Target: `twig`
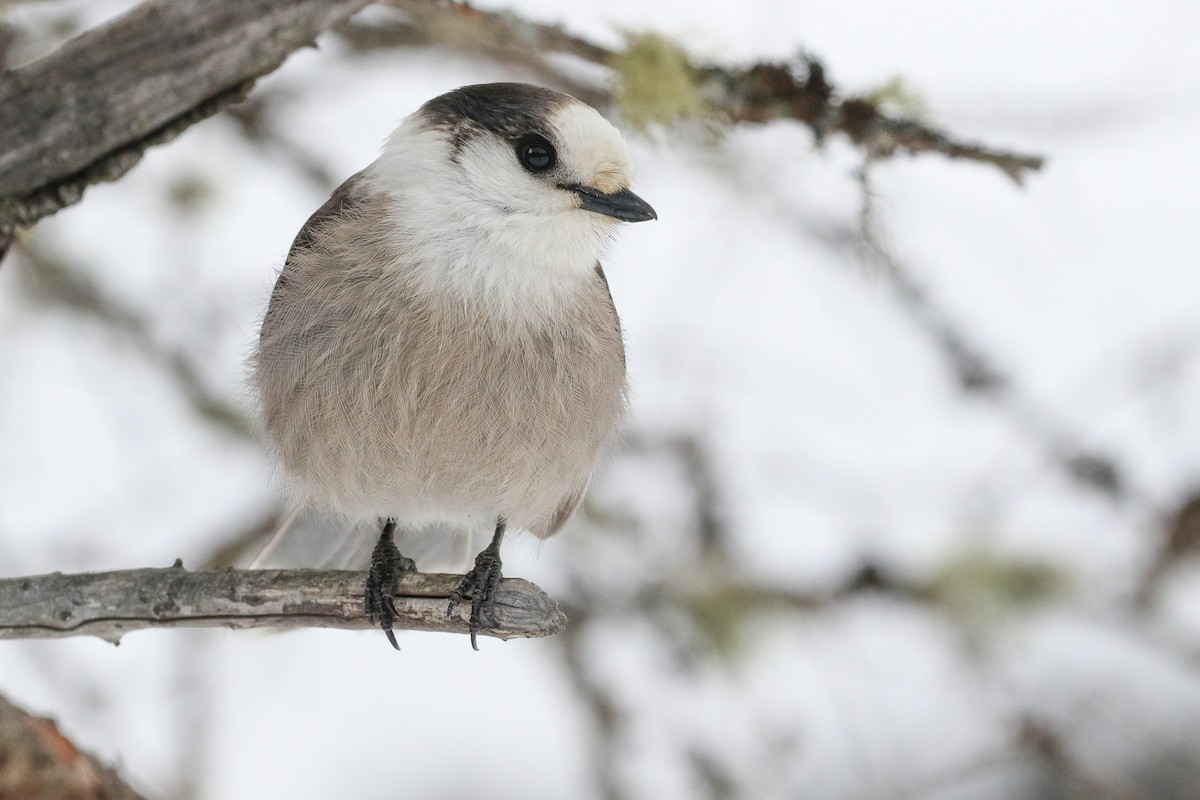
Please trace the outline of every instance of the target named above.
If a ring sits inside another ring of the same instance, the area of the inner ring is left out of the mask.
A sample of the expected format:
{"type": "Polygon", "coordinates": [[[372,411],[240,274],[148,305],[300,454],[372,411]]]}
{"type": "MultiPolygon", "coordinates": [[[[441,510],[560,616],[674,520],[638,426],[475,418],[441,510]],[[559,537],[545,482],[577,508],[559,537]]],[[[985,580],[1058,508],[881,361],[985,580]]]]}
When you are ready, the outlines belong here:
{"type": "MultiPolygon", "coordinates": [[[[0,580],[0,639],[49,638],[89,635],[115,642],[128,631],[158,627],[297,628],[312,627],[363,629],[374,627],[363,611],[364,573],[356,571],[254,570],[187,571],[178,564],[171,568],[76,574],[54,574],[0,580]]],[[[407,572],[397,580],[395,629],[468,633],[468,609],[460,607],[452,617],[446,617],[447,601],[462,576],[407,572]]],[[[496,594],[496,626],[485,627],[479,633],[501,639],[549,636],[564,630],[566,619],[553,599],[532,583],[518,579],[504,579],[496,594]]]]}
{"type": "Polygon", "coordinates": [[[626,795],[622,788],[620,758],[623,729],[629,722],[626,710],[601,679],[593,673],[592,662],[585,653],[585,641],[589,618],[586,614],[579,618],[580,625],[572,626],[560,640],[561,647],[559,651],[563,657],[567,678],[593,722],[593,740],[588,748],[593,784],[601,800],[622,800],[626,795]]]}
{"type": "Polygon", "coordinates": [[[1068,477],[1081,486],[1106,496],[1115,502],[1132,500],[1146,506],[1147,500],[1132,484],[1129,476],[1116,460],[1104,453],[1086,448],[1068,425],[1039,410],[999,368],[996,361],[975,344],[928,295],[906,268],[887,240],[886,232],[878,216],[870,179],[873,160],[868,158],[859,175],[861,203],[860,236],[867,256],[881,266],[881,274],[894,289],[901,305],[928,334],[951,367],[961,388],[965,393],[990,400],[1019,428],[1039,444],[1047,455],[1068,477]]]}
{"type": "Polygon", "coordinates": [[[1069,796],[1076,795],[1071,789],[1079,789],[1079,796],[1102,800],[1152,800],[1163,795],[1143,789],[1134,778],[1102,762],[1085,763],[1072,754],[1066,741],[1048,725],[1029,713],[1019,720],[1016,739],[1018,748],[1029,753],[1038,761],[1052,770],[1062,783],[1057,794],[1069,796]]]}
{"type": "Polygon", "coordinates": [[[734,121],[763,123],[788,118],[806,124],[819,141],[833,134],[842,134],[864,149],[870,157],[878,159],[901,153],[911,154],[936,153],[952,159],[964,159],[996,166],[1020,186],[1027,172],[1039,170],[1044,164],[1043,158],[959,140],[947,133],[918,120],[891,116],[883,111],[874,99],[842,96],[828,80],[823,63],[811,56],[801,56],[798,63],[781,62],[756,64],[733,71],[711,66],[702,69],[707,79],[701,91],[734,121]]]}
{"type": "Polygon", "coordinates": [[[1185,560],[1194,559],[1200,547],[1200,489],[1194,489],[1162,520],[1162,529],[1153,559],[1140,578],[1133,596],[1134,607],[1143,612],[1151,608],[1156,599],[1165,579],[1185,560]]]}
{"type": "Polygon", "coordinates": [[[85,272],[30,239],[25,239],[14,246],[14,253],[20,257],[17,272],[24,289],[39,300],[60,305],[79,315],[93,317],[128,340],[148,360],[162,369],[199,417],[220,429],[241,438],[253,438],[253,424],[234,400],[210,388],[194,358],[176,345],[163,342],[155,334],[151,322],[144,313],[108,293],[85,272]]]}
{"type": "Polygon", "coordinates": [[[32,800],[142,800],[142,796],[129,787],[116,772],[102,764],[93,756],[80,750],[58,728],[53,720],[31,716],[0,696],[0,799],[32,800]]]}

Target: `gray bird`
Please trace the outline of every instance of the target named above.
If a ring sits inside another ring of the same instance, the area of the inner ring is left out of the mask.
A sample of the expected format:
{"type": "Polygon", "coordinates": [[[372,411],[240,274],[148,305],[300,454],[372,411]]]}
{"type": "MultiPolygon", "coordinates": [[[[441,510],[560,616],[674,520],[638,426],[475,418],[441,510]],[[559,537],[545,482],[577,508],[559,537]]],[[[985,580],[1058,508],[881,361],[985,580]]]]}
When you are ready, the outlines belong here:
{"type": "Polygon", "coordinates": [[[366,612],[378,621],[395,647],[393,583],[398,571],[416,567],[395,545],[395,531],[435,525],[462,530],[494,530],[494,536],[452,596],[446,613],[469,600],[472,647],[483,617],[491,619],[501,570],[500,545],[507,526],[548,538],[569,519],[585,492],[598,456],[625,414],[627,386],[620,323],[598,258],[620,223],[657,219],[654,209],[630,190],[631,161],[620,133],[593,108],[565,94],[526,84],[498,83],[463,87],[428,101],[391,135],[377,160],[341,185],[298,233],[272,292],[252,366],[267,432],[299,505],[330,511],[350,520],[375,519],[382,525],[364,594],[366,612]]]}

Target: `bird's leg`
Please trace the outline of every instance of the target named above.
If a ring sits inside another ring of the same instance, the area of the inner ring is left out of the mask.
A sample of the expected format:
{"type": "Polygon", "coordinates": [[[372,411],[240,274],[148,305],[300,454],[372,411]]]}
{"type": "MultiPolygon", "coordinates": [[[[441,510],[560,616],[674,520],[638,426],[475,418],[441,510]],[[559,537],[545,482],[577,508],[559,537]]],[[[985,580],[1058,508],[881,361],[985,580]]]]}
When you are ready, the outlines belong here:
{"type": "Polygon", "coordinates": [[[387,518],[377,543],[372,553],[364,594],[365,612],[371,620],[379,623],[393,647],[400,650],[391,626],[398,616],[395,604],[395,581],[400,572],[416,570],[415,561],[402,555],[395,544],[393,537],[397,522],[395,518],[387,518]]]}
{"type": "Polygon", "coordinates": [[[491,543],[477,555],[474,566],[464,577],[462,581],[450,597],[447,609],[447,617],[451,616],[456,606],[469,600],[471,604],[471,611],[469,623],[471,645],[474,650],[478,650],[476,636],[481,627],[481,617],[485,615],[490,625],[498,626],[495,616],[495,593],[501,578],[502,564],[500,554],[500,547],[506,527],[506,520],[499,517],[491,543]]]}

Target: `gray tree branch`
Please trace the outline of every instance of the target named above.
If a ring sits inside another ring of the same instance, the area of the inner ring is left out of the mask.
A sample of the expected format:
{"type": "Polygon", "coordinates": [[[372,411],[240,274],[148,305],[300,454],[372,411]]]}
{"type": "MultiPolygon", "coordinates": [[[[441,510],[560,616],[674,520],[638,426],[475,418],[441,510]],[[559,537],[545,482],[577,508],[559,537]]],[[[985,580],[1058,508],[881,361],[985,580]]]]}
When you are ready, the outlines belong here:
{"type": "Polygon", "coordinates": [[[258,77],[277,68],[291,52],[312,43],[320,32],[348,18],[369,0],[246,0],[214,4],[203,0],[149,0],[119,18],[76,37],[52,53],[25,66],[6,71],[0,79],[0,256],[16,230],[79,200],[87,185],[117,179],[135,165],[147,147],[170,140],[188,127],[243,97],[258,77]]]}
{"type": "Polygon", "coordinates": [[[1082,436],[1071,429],[1070,424],[1039,408],[999,366],[997,360],[990,356],[940,308],[912,275],[891,246],[876,209],[871,184],[872,159],[868,159],[859,175],[861,204],[860,235],[865,254],[881,266],[880,275],[892,286],[901,305],[926,332],[950,365],[962,390],[977,397],[989,399],[1019,428],[1040,445],[1050,459],[1075,483],[1119,502],[1132,501],[1148,509],[1150,502],[1134,485],[1126,467],[1104,452],[1084,446],[1082,436]]]}
{"type": "MultiPolygon", "coordinates": [[[[89,635],[115,642],[128,631],[160,627],[293,628],[319,627],[363,630],[374,626],[363,611],[364,572],[354,571],[279,570],[187,571],[178,564],[172,568],[127,570],[101,573],[45,575],[0,579],[0,639],[49,638],[89,635]]],[[[397,630],[467,633],[469,608],[461,606],[448,618],[447,602],[462,576],[440,574],[402,573],[396,584],[397,630]]],[[[496,625],[483,628],[479,633],[501,639],[549,636],[564,630],[566,618],[553,599],[532,583],[518,579],[503,579],[496,595],[496,625]]]]}

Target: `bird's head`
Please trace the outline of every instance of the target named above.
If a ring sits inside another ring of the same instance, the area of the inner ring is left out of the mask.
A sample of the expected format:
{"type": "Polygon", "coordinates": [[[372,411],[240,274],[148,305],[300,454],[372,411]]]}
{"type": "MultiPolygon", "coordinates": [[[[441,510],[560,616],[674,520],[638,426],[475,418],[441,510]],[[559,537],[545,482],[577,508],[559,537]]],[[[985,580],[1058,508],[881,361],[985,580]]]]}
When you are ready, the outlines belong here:
{"type": "Polygon", "coordinates": [[[518,292],[530,280],[545,289],[576,276],[590,275],[603,248],[619,222],[639,222],[658,218],[653,208],[631,191],[632,163],[621,133],[594,109],[569,95],[527,84],[497,83],[462,87],[428,101],[396,130],[369,173],[373,186],[392,196],[396,246],[432,271],[439,282],[462,276],[462,292],[481,290],[502,279],[512,284],[504,292],[518,292]]]}
{"type": "Polygon", "coordinates": [[[632,165],[622,134],[594,109],[566,94],[527,84],[499,83],[463,87],[428,101],[415,116],[418,124],[443,135],[450,146],[451,173],[456,172],[479,200],[505,214],[529,214],[555,218],[578,209],[605,217],[607,221],[639,222],[657,218],[653,208],[631,191],[632,165]]]}

